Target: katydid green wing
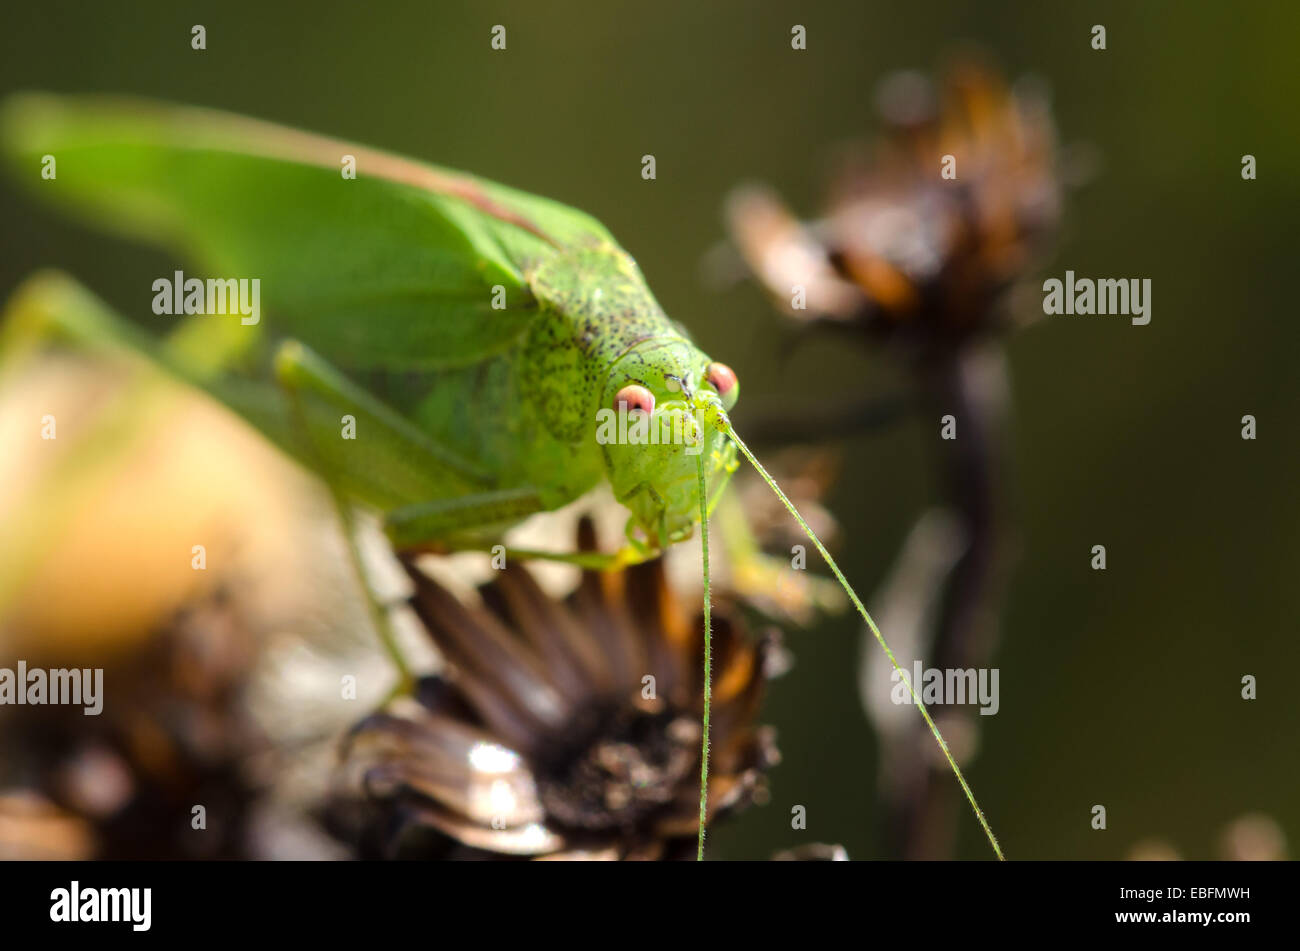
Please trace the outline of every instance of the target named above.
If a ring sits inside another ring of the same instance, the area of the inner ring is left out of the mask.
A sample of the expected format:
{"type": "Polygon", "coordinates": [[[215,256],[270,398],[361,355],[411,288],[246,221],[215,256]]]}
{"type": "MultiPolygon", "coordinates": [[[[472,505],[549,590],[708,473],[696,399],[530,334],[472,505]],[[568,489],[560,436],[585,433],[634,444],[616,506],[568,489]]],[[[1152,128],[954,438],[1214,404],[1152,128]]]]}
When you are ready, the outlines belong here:
{"type": "MultiPolygon", "coordinates": [[[[188,352],[196,342],[182,330],[161,341],[141,330],[67,275],[57,272],[41,272],[24,281],[0,310],[0,375],[22,362],[31,348],[54,339],[91,352],[134,355],[203,390],[243,416],[273,442],[337,486],[383,509],[441,496],[451,487],[470,492],[490,482],[487,477],[431,440],[413,424],[347,380],[337,378],[326,392],[312,391],[301,407],[307,418],[297,421],[279,383],[215,370],[223,355],[210,349],[220,341],[212,332],[203,334],[202,344],[210,348],[199,361],[188,352]],[[337,435],[340,413],[351,413],[366,434],[365,453],[342,451],[340,439],[302,439],[307,433],[337,435]]],[[[188,324],[186,328],[240,327],[237,321],[188,324]]],[[[299,358],[311,369],[313,357],[305,353],[299,358]]]]}
{"type": "Polygon", "coordinates": [[[563,248],[613,240],[597,221],[566,206],[464,175],[340,141],[221,113],[112,98],[27,95],[10,98],[0,114],[0,141],[19,173],[52,200],[66,202],[106,229],[189,251],[211,278],[260,278],[264,322],[274,338],[297,337],[334,364],[350,369],[421,370],[469,364],[508,347],[532,319],[526,269],[563,248]],[[40,181],[41,158],[49,154],[57,160],[57,180],[40,181]],[[344,156],[355,158],[356,179],[342,175],[344,156]],[[493,308],[493,288],[503,288],[506,308],[493,308]]]}

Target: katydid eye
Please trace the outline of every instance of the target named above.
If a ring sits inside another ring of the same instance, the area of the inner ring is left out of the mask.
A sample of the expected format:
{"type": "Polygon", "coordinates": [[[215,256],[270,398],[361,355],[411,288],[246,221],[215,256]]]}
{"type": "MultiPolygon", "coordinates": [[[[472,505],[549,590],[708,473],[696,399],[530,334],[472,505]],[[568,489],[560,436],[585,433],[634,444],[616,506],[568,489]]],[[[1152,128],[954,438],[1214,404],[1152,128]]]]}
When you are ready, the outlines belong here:
{"type": "Polygon", "coordinates": [[[629,384],[618,391],[615,397],[613,407],[615,411],[623,411],[627,412],[640,411],[648,414],[653,413],[655,406],[655,397],[646,387],[635,384],[629,384]]]}
{"type": "Polygon", "coordinates": [[[707,382],[712,385],[722,399],[724,406],[728,409],[733,407],[738,397],[738,379],[733,370],[725,364],[716,362],[709,365],[705,375],[707,382]]]}

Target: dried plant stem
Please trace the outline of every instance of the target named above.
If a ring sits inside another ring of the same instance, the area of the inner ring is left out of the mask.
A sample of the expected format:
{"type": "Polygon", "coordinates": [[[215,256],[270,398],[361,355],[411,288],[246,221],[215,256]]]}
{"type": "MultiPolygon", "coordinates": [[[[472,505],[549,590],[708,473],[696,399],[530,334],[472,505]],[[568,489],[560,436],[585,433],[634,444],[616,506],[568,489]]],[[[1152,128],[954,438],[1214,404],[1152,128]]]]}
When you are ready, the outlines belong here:
{"type": "MultiPolygon", "coordinates": [[[[927,401],[936,415],[952,414],[960,421],[960,438],[942,444],[940,470],[948,504],[960,519],[967,546],[947,577],[929,652],[932,666],[942,670],[984,666],[992,649],[996,625],[991,614],[997,605],[998,549],[996,480],[1003,452],[1005,410],[1001,396],[1005,385],[1005,360],[1000,350],[964,348],[921,371],[927,401]]],[[[931,768],[909,769],[900,764],[891,773],[900,777],[890,821],[900,857],[912,859],[950,859],[953,850],[952,795],[936,782],[931,768]]],[[[901,756],[912,747],[904,742],[895,755],[901,756]]],[[[979,716],[968,716],[967,720],[978,724],[979,716]]]]}

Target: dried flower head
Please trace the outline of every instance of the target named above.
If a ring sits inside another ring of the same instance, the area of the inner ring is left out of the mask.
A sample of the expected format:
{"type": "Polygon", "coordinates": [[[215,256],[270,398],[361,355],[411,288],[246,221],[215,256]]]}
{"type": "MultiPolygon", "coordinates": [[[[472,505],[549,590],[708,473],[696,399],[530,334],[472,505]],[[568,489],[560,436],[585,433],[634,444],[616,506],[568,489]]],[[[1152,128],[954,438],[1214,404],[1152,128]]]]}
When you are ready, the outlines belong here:
{"type": "Polygon", "coordinates": [[[0,726],[0,744],[7,750],[0,762],[0,856],[15,858],[109,859],[229,859],[250,857],[249,818],[259,789],[245,765],[264,748],[264,740],[243,710],[241,695],[255,654],[254,633],[236,600],[220,588],[212,596],[192,603],[144,641],[144,645],[107,661],[106,678],[112,690],[100,716],[86,717],[81,706],[13,707],[0,726]],[[202,832],[191,826],[196,803],[206,809],[202,832]]]}
{"type": "MultiPolygon", "coordinates": [[[[401,697],[359,723],[344,742],[337,795],[329,810],[331,825],[365,854],[389,857],[498,857],[648,859],[685,857],[693,852],[699,804],[702,631],[696,617],[673,596],[658,560],[615,573],[584,572],[576,590],[563,601],[546,596],[526,567],[511,564],[480,589],[483,607],[469,607],[407,560],[407,570],[416,588],[411,603],[450,667],[446,674],[422,679],[413,697],[401,697]]],[[[764,771],[778,760],[771,729],[755,726],[771,641],[750,642],[739,622],[720,609],[713,617],[714,682],[708,822],[763,795],[764,771]]],[[[584,521],[578,532],[581,548],[595,544],[591,523],[584,521]]]]}
{"type": "Polygon", "coordinates": [[[799,320],[861,325],[877,336],[905,341],[923,352],[952,349],[973,334],[1000,326],[1003,293],[1024,273],[1036,250],[1056,231],[1061,191],[1054,126],[1043,98],[1031,89],[1011,90],[992,70],[966,59],[950,68],[938,92],[926,77],[908,71],[884,80],[877,100],[885,129],[865,161],[858,162],[836,185],[825,217],[811,225],[798,221],[769,190],[751,186],[733,194],[727,211],[733,236],[746,263],[786,312],[799,320]]]}

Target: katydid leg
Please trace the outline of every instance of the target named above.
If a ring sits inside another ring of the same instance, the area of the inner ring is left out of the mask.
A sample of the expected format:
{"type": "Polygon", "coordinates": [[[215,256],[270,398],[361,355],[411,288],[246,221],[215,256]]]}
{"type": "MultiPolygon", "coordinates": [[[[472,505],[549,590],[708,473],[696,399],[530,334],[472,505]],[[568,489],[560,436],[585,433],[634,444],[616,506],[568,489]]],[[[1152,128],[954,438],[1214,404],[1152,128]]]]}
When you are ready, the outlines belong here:
{"type": "Polygon", "coordinates": [[[612,553],[579,551],[569,552],[523,548],[510,546],[492,546],[479,542],[462,543],[454,539],[436,546],[439,551],[481,551],[498,550],[511,560],[526,561],[536,560],[573,565],[583,569],[602,572],[615,570],[641,563],[657,556],[658,552],[643,552],[629,546],[612,553]]]}
{"type": "Polygon", "coordinates": [[[609,571],[644,562],[661,554],[657,548],[630,544],[615,552],[542,550],[497,544],[471,532],[484,527],[516,521],[544,510],[539,494],[533,489],[518,489],[445,499],[405,506],[387,514],[386,530],[391,542],[401,551],[423,551],[441,553],[462,551],[501,552],[510,560],[541,560],[574,565],[588,570],[609,571]]]}
{"type": "MultiPolygon", "coordinates": [[[[358,543],[358,534],[353,507],[331,475],[334,470],[326,465],[317,465],[317,469],[326,485],[336,510],[351,564],[364,595],[377,635],[398,671],[399,681],[394,689],[393,694],[406,692],[414,683],[414,677],[396,638],[387,606],[381,602],[370,582],[358,543]]],[[[318,380],[303,373],[302,356],[306,350],[290,340],[277,353],[275,364],[277,382],[282,389],[291,408],[291,416],[296,422],[307,453],[320,453],[317,437],[308,421],[307,410],[301,388],[306,380],[318,380]]]]}
{"type": "Polygon", "coordinates": [[[507,524],[544,510],[539,492],[529,487],[449,496],[399,507],[386,514],[386,531],[395,547],[401,550],[427,548],[434,550],[448,545],[457,535],[488,526],[507,524]]]}
{"type": "Polygon", "coordinates": [[[428,500],[483,493],[492,489],[490,477],[472,463],[451,452],[375,396],[351,381],[338,369],[297,340],[285,340],[275,353],[275,375],[282,389],[291,390],[299,396],[300,424],[309,440],[314,460],[334,475],[333,481],[347,494],[385,511],[428,500]]]}
{"type": "Polygon", "coordinates": [[[768,554],[762,550],[736,493],[730,490],[722,496],[715,509],[714,517],[731,574],[731,583],[739,594],[770,600],[784,613],[801,622],[814,610],[838,611],[846,606],[844,594],[833,580],[794,568],[790,560],[768,554]]]}

